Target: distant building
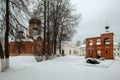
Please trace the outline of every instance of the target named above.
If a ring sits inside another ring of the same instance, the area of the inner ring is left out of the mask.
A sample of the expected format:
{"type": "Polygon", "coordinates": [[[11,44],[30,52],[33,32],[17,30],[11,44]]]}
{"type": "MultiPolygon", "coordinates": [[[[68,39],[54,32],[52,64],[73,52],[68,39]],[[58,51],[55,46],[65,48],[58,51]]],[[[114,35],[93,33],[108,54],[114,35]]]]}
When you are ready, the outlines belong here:
{"type": "Polygon", "coordinates": [[[79,47],[80,51],[80,54],[78,55],[83,56],[87,55],[86,54],[86,44],[84,44],[79,47]]]}
{"type": "Polygon", "coordinates": [[[79,55],[80,53],[80,48],[76,46],[77,45],[70,43],[72,42],[66,42],[62,43],[62,50],[61,48],[62,51],[61,52],[62,54],[59,53],[59,50],[57,50],[57,55],[79,55]]]}
{"type": "Polygon", "coordinates": [[[120,44],[116,42],[114,42],[114,57],[120,57],[120,44]]]}

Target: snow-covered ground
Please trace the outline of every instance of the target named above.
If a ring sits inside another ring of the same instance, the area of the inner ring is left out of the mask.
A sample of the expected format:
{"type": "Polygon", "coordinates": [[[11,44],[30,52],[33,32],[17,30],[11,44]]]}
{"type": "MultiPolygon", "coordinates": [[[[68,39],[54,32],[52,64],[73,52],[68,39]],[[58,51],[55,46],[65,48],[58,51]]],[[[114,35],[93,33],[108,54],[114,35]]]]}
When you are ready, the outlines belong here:
{"type": "Polygon", "coordinates": [[[19,56],[15,57],[10,57],[10,68],[5,72],[0,72],[0,80],[120,80],[120,59],[118,58],[114,60],[110,60],[100,61],[100,63],[99,65],[95,65],[87,64],[85,61],[84,57],[76,56],[71,56],[59,57],[52,60],[48,60],[40,62],[36,62],[33,56],[19,56]]]}

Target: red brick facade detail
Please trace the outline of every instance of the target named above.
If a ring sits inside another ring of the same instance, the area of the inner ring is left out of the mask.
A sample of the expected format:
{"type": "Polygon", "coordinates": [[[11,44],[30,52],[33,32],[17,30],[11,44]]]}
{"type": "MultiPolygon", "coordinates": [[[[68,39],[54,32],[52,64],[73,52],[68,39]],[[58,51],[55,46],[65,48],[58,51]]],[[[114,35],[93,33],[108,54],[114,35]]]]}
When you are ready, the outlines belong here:
{"type": "Polygon", "coordinates": [[[43,42],[41,37],[38,37],[36,41],[35,39],[34,48],[34,52],[35,54],[39,54],[42,55],[42,42],[43,42]]]}
{"type": "Polygon", "coordinates": [[[113,52],[113,35],[115,34],[111,33],[104,33],[106,34],[101,34],[101,36],[100,37],[86,38],[86,58],[91,57],[96,58],[100,58],[100,57],[108,59],[114,59],[113,52]]]}
{"type": "Polygon", "coordinates": [[[34,50],[34,42],[22,41],[24,42],[10,42],[9,45],[10,55],[13,56],[19,55],[22,54],[33,54],[34,52],[33,48],[34,50]]]}
{"type": "Polygon", "coordinates": [[[29,36],[33,36],[33,28],[36,28],[38,32],[37,33],[39,36],[41,33],[41,23],[39,19],[31,19],[29,22],[29,36]]]}

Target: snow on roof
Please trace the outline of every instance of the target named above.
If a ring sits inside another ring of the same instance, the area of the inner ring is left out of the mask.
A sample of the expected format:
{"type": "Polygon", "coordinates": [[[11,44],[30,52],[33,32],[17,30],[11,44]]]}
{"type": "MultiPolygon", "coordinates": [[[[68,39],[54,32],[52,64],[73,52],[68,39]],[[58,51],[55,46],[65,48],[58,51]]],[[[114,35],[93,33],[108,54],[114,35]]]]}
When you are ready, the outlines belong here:
{"type": "Polygon", "coordinates": [[[14,42],[15,40],[15,38],[13,37],[9,37],[9,42],[14,42]]]}
{"type": "Polygon", "coordinates": [[[26,39],[22,39],[22,41],[34,42],[33,40],[29,38],[24,38],[26,39]]]}
{"type": "Polygon", "coordinates": [[[63,43],[62,41],[62,46],[67,47],[76,48],[80,48],[73,43],[68,41],[64,41],[63,43]]]}
{"type": "Polygon", "coordinates": [[[86,47],[86,44],[84,44],[78,47],[81,47],[79,48],[86,47]]]}
{"type": "Polygon", "coordinates": [[[62,41],[62,45],[75,45],[73,43],[68,41],[64,41],[63,43],[62,41]]]}
{"type": "MultiPolygon", "coordinates": [[[[35,42],[31,39],[29,38],[26,38],[22,39],[22,41],[35,42]]],[[[9,42],[16,42],[20,40],[15,41],[15,39],[9,39],[9,42]]]]}

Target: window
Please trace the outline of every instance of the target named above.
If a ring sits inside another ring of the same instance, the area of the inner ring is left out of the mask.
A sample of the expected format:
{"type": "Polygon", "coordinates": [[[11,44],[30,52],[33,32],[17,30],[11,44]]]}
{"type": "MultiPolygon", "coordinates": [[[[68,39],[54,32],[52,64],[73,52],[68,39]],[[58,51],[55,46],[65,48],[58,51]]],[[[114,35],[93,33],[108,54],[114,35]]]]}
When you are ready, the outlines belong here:
{"type": "Polygon", "coordinates": [[[119,56],[119,53],[116,54],[119,56]]]}
{"type": "Polygon", "coordinates": [[[116,50],[115,47],[114,50],[116,50]]]}
{"type": "Polygon", "coordinates": [[[37,27],[33,27],[33,36],[37,36],[38,35],[38,31],[37,27]]]}
{"type": "Polygon", "coordinates": [[[76,54],[76,51],[74,49],[73,53],[76,54]]]}
{"type": "Polygon", "coordinates": [[[105,38],[104,42],[105,46],[106,44],[110,44],[110,39],[109,38],[105,38]]]}
{"type": "Polygon", "coordinates": [[[96,44],[99,45],[101,44],[101,40],[99,39],[98,38],[96,44]]]}
{"type": "Polygon", "coordinates": [[[37,34],[37,30],[33,30],[33,36],[36,36],[37,34]]]}
{"type": "Polygon", "coordinates": [[[101,55],[101,50],[98,50],[97,53],[99,55],[101,55]]]}
{"type": "Polygon", "coordinates": [[[89,42],[89,45],[93,45],[93,41],[91,39],[89,42]]]}

